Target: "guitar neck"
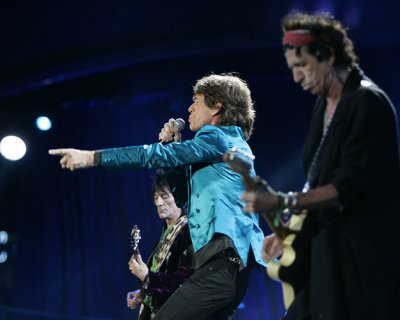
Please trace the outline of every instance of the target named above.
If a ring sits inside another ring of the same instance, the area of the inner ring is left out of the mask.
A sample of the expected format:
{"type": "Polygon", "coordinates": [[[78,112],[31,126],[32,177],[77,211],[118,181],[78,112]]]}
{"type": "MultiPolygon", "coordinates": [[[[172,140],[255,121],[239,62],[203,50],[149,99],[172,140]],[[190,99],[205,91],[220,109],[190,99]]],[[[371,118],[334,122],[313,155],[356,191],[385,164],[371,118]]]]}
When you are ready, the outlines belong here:
{"type": "MultiPolygon", "coordinates": [[[[259,212],[266,221],[269,226],[273,232],[277,235],[278,238],[282,239],[287,238],[285,237],[291,233],[291,232],[288,228],[284,226],[280,223],[276,226],[274,222],[275,217],[276,213],[272,211],[266,211],[262,212],[259,212]]],[[[242,174],[242,177],[247,191],[256,191],[257,189],[257,184],[253,178],[248,174],[242,174]]]]}
{"type": "Polygon", "coordinates": [[[131,245],[134,258],[135,257],[139,254],[139,242],[141,238],[141,235],[140,230],[137,225],[134,225],[134,226],[131,232],[131,245]]]}

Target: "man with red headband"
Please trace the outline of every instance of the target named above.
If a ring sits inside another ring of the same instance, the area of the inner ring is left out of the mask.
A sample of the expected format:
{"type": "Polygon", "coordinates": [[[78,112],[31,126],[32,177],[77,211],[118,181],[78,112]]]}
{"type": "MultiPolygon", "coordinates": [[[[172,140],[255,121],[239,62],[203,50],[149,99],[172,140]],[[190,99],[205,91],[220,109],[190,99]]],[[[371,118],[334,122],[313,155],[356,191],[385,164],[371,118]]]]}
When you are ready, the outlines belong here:
{"type": "MultiPolygon", "coordinates": [[[[290,304],[284,319],[318,319],[333,320],[400,319],[400,276],[400,249],[398,232],[400,209],[400,164],[397,121],[395,110],[387,95],[363,73],[357,64],[352,42],[348,39],[346,30],[340,22],[329,14],[306,14],[297,12],[287,15],[282,21],[284,54],[294,81],[317,98],[312,116],[310,131],[304,146],[303,162],[306,175],[306,183],[302,192],[276,193],[269,188],[269,192],[246,192],[241,198],[246,201],[245,211],[249,212],[267,210],[280,214],[285,207],[292,212],[307,210],[307,216],[299,237],[305,241],[300,246],[296,259],[302,259],[300,252],[310,252],[305,261],[305,273],[297,275],[297,279],[304,282],[296,289],[294,301],[290,304]]],[[[282,241],[273,234],[264,239],[263,256],[266,262],[282,254],[282,241]]]]}

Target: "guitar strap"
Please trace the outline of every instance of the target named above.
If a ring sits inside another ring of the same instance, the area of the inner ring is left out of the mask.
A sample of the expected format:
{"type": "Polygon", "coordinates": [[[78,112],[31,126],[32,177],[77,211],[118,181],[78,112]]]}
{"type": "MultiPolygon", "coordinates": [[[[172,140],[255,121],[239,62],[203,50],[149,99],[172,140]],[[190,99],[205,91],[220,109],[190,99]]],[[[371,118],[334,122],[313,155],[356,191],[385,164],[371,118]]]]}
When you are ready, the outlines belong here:
{"type": "MultiPolygon", "coordinates": [[[[173,229],[169,233],[166,238],[163,242],[162,246],[157,248],[154,254],[155,257],[157,257],[156,260],[155,272],[158,272],[161,267],[166,259],[169,255],[169,251],[177,236],[181,230],[188,222],[187,215],[183,214],[178,218],[173,227],[173,229]]],[[[139,319],[143,318],[143,313],[145,309],[143,302],[140,307],[139,314],[139,319]]],[[[155,315],[153,312],[155,310],[151,310],[150,318],[152,319],[155,315]]],[[[146,284],[140,289],[144,292],[146,284]]],[[[151,257],[150,259],[149,261],[151,261],[151,257]]]]}
{"type": "Polygon", "coordinates": [[[156,258],[157,257],[155,270],[158,272],[168,255],[171,247],[180,231],[188,222],[187,217],[186,215],[182,215],[176,222],[174,225],[172,230],[167,236],[161,247],[155,254],[156,258]]]}

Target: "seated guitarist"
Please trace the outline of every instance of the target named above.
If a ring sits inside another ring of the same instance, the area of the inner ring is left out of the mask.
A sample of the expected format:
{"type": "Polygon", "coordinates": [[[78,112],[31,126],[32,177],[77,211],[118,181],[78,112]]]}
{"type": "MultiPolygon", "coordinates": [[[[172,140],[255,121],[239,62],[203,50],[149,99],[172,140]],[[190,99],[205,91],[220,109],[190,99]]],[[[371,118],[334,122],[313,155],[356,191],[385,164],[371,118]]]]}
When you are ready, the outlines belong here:
{"type": "MultiPolygon", "coordinates": [[[[283,206],[291,209],[308,211],[305,221],[308,233],[301,235],[310,253],[306,270],[309,275],[298,275],[304,282],[283,319],[323,319],[327,320],[368,319],[400,319],[400,293],[399,289],[400,251],[398,232],[400,209],[400,167],[398,133],[395,109],[386,94],[364,74],[357,64],[353,46],[343,25],[329,14],[307,14],[297,12],[287,15],[282,21],[284,54],[294,81],[317,98],[312,116],[310,131],[304,146],[304,166],[307,178],[303,192],[286,194],[267,192],[247,192],[241,197],[246,203],[245,211],[272,212],[282,211],[283,206]]],[[[264,258],[268,261],[282,253],[282,240],[273,235],[265,238],[263,249],[264,258]]]]}
{"type": "Polygon", "coordinates": [[[132,273],[140,279],[143,284],[141,289],[128,293],[127,298],[127,306],[132,309],[141,303],[141,308],[138,319],[143,320],[152,319],[157,311],[175,290],[191,275],[190,262],[190,253],[188,249],[191,245],[190,237],[185,210],[181,208],[186,204],[178,199],[187,198],[184,185],[186,184],[186,180],[177,181],[175,172],[165,173],[161,170],[157,170],[152,192],[155,206],[156,206],[159,218],[164,221],[164,225],[160,239],[154,251],[148,261],[147,265],[144,263],[140,254],[133,255],[129,263],[129,267],[132,273]],[[178,184],[183,185],[183,188],[179,188],[178,184]]]}

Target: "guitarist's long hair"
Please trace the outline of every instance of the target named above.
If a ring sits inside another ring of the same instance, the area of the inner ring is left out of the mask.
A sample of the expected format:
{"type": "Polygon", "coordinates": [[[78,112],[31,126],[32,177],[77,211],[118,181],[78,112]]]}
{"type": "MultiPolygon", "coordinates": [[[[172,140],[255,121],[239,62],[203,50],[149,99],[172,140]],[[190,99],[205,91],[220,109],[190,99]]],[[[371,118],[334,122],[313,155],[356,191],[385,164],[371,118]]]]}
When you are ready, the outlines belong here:
{"type": "Polygon", "coordinates": [[[174,198],[177,205],[180,209],[186,208],[188,196],[188,191],[186,173],[184,168],[173,168],[175,169],[168,170],[158,169],[155,171],[155,175],[153,179],[152,190],[153,197],[156,192],[171,192],[174,198]]]}

